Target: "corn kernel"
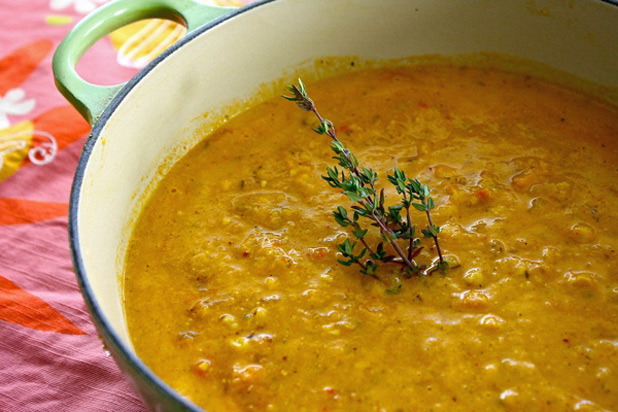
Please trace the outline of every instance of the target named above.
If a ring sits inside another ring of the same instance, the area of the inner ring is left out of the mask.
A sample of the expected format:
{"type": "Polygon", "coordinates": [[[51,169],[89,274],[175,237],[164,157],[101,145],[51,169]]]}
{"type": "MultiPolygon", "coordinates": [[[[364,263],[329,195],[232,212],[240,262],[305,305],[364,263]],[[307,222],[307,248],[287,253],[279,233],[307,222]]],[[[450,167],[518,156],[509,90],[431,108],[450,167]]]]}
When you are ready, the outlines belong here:
{"type": "Polygon", "coordinates": [[[358,324],[358,322],[354,320],[346,319],[344,319],[336,323],[341,327],[350,330],[354,330],[357,328],[358,324]]]}
{"type": "Polygon", "coordinates": [[[209,370],[211,365],[211,361],[207,359],[200,359],[193,365],[192,369],[196,374],[201,376],[205,376],[209,370]]]}
{"type": "Polygon", "coordinates": [[[233,365],[233,383],[246,382],[250,382],[255,380],[258,376],[262,370],[262,366],[257,364],[252,364],[244,366],[237,364],[233,365]]]}
{"type": "Polygon", "coordinates": [[[500,394],[500,399],[505,408],[513,408],[517,406],[517,405],[519,394],[513,390],[509,389],[507,389],[500,394]]]}
{"type": "Polygon", "coordinates": [[[224,314],[219,317],[221,322],[231,329],[235,330],[236,329],[238,328],[238,322],[237,324],[236,319],[233,315],[229,314],[224,314]]]}
{"type": "Polygon", "coordinates": [[[453,269],[459,267],[460,263],[459,259],[456,255],[452,254],[445,254],[443,257],[445,262],[447,262],[448,266],[449,269],[453,269]]]}
{"type": "Polygon", "coordinates": [[[264,282],[269,289],[273,289],[278,285],[278,281],[279,282],[277,277],[271,275],[265,278],[264,282]]]}
{"type": "Polygon", "coordinates": [[[262,324],[262,321],[266,319],[268,317],[267,314],[268,310],[262,307],[257,307],[248,313],[243,317],[253,323],[262,324]]]}
{"type": "Polygon", "coordinates": [[[585,291],[590,291],[597,286],[597,275],[593,273],[587,272],[569,272],[565,274],[565,279],[568,284],[573,287],[585,291]]]}
{"type": "Polygon", "coordinates": [[[267,309],[266,309],[262,307],[256,307],[258,308],[254,309],[254,314],[255,318],[260,319],[265,319],[267,316],[267,309]]]}
{"type": "Polygon", "coordinates": [[[572,238],[578,241],[587,243],[593,241],[595,238],[594,231],[592,227],[584,223],[577,223],[571,227],[571,234],[572,238]]]}
{"type": "Polygon", "coordinates": [[[249,347],[250,341],[250,340],[245,337],[241,336],[237,337],[236,337],[229,340],[230,345],[238,349],[243,350],[247,349],[249,347]]]}
{"type": "Polygon", "coordinates": [[[206,359],[201,359],[196,365],[196,369],[201,372],[204,373],[209,369],[211,365],[211,361],[206,359]]]}
{"type": "Polygon", "coordinates": [[[515,175],[511,178],[511,182],[514,187],[518,190],[523,191],[528,191],[534,184],[538,182],[539,176],[535,169],[527,169],[515,175]]]}
{"type": "Polygon", "coordinates": [[[486,327],[484,328],[495,330],[499,329],[506,323],[503,319],[498,316],[491,314],[489,314],[482,317],[479,322],[481,326],[486,327]]]}
{"type": "Polygon", "coordinates": [[[463,279],[466,284],[470,286],[474,286],[481,287],[484,281],[484,277],[482,272],[480,268],[472,268],[465,272],[463,279]]]}
{"type": "Polygon", "coordinates": [[[480,291],[474,290],[468,290],[458,294],[459,299],[458,304],[459,308],[464,309],[470,309],[477,310],[486,308],[488,305],[490,300],[488,296],[484,293],[480,291]]]}

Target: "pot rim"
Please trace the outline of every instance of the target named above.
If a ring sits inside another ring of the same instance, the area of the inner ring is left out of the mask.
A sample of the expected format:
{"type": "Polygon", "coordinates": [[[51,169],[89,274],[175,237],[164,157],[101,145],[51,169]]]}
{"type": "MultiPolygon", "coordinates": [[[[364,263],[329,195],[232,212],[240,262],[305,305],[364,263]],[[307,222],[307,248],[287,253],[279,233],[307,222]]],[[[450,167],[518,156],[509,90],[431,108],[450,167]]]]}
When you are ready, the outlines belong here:
{"type": "Polygon", "coordinates": [[[205,24],[188,34],[168,48],[130,79],[122,89],[114,97],[93,126],[90,134],[85,144],[76,169],[70,193],[68,221],[69,242],[74,269],[78,284],[94,323],[105,346],[122,359],[128,367],[134,370],[139,378],[157,392],[161,393],[168,400],[176,403],[185,410],[196,411],[202,410],[182,396],[153,372],[137,355],[134,351],[130,350],[111,325],[95,297],[91,284],[88,279],[83,261],[78,227],[78,212],[82,185],[90,156],[106,124],[117,108],[138,83],[162,62],[188,43],[197,37],[226,21],[275,0],[257,0],[259,1],[234,10],[212,21],[205,24]]]}

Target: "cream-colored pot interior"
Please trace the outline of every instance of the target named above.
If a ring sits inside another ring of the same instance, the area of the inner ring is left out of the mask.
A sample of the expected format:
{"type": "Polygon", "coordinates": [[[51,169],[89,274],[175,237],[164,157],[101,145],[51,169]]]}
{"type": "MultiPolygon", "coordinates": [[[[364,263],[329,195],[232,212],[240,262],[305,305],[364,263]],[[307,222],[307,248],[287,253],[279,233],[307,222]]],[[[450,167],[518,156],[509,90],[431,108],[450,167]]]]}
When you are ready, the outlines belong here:
{"type": "Polygon", "coordinates": [[[204,121],[216,116],[224,107],[255,94],[260,86],[290,75],[294,69],[319,56],[357,56],[370,59],[386,59],[428,54],[456,55],[485,51],[495,51],[534,60],[608,86],[618,87],[618,7],[602,1],[546,0],[476,0],[454,1],[417,0],[277,0],[252,8],[207,30],[177,49],[155,65],[117,102],[113,103],[94,129],[95,142],[86,166],[77,198],[76,232],[80,241],[76,252],[83,264],[84,276],[92,290],[95,305],[99,306],[103,318],[130,349],[130,345],[122,308],[121,274],[127,237],[141,199],[162,164],[178,158],[196,143],[196,131],[204,121]]]}

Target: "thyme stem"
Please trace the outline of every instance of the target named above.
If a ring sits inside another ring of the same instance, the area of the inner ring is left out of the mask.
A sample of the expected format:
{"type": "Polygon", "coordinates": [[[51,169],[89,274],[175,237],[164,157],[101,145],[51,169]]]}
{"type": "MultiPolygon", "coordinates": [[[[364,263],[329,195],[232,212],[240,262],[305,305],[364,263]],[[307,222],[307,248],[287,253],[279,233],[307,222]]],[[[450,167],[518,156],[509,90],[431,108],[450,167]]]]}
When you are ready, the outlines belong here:
{"type": "MultiPolygon", "coordinates": [[[[429,225],[421,231],[425,238],[433,238],[439,258],[437,269],[445,269],[448,263],[444,261],[438,238],[440,227],[433,224],[430,212],[435,206],[427,184],[421,184],[417,179],[407,178],[404,172],[396,167],[392,176],[388,174],[388,178],[402,198],[399,205],[384,207],[384,188],[378,193],[375,186],[378,176],[372,169],[364,167],[359,170],[359,160],[344,145],[338,138],[333,123],[322,117],[312,100],[307,94],[303,82],[299,79],[298,86],[294,85],[286,87],[294,95],[282,97],[294,102],[302,109],[314,113],[320,125],[313,131],[329,136],[331,140],[331,149],[335,152],[338,165],[344,168],[340,173],[337,167],[327,167],[327,175],[321,177],[332,187],[341,189],[351,202],[357,204],[352,207],[353,212],[351,218],[344,206],[338,206],[333,215],[336,221],[343,227],[352,226],[352,234],[357,240],[352,242],[349,237],[342,243],[337,245],[337,249],[346,260],[337,260],[346,267],[356,263],[361,269],[361,273],[382,281],[376,274],[378,267],[377,262],[399,264],[408,277],[421,272],[426,266],[419,267],[414,260],[423,248],[417,245],[421,240],[415,237],[415,228],[411,221],[410,206],[414,206],[417,210],[425,212],[429,225]],[[387,254],[381,241],[376,248],[370,247],[365,238],[368,230],[362,228],[358,222],[360,218],[366,218],[373,221],[372,225],[377,226],[382,239],[391,245],[398,257],[387,254]],[[405,252],[396,240],[408,239],[405,252]],[[363,249],[357,254],[354,249],[359,239],[363,249]],[[401,216],[401,210],[405,209],[405,221],[401,216]]],[[[395,289],[388,288],[389,293],[397,293],[401,287],[400,283],[395,289]]]]}

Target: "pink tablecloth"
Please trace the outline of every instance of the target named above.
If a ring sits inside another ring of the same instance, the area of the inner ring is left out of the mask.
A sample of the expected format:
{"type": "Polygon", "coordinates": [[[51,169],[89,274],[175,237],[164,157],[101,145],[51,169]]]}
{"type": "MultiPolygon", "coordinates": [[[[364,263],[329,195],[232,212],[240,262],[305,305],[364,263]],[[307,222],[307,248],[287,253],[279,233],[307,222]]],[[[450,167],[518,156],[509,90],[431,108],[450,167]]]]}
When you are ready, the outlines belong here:
{"type": "MultiPolygon", "coordinates": [[[[67,213],[71,181],[89,126],[56,90],[50,65],[54,49],[69,30],[83,15],[107,0],[0,0],[0,411],[141,411],[145,408],[122,376],[112,359],[106,355],[87,312],[72,270],[67,233],[67,213]]],[[[78,67],[87,79],[106,84],[113,84],[131,77],[144,62],[129,52],[119,59],[119,46],[106,36],[92,48],[78,67]]]]}

